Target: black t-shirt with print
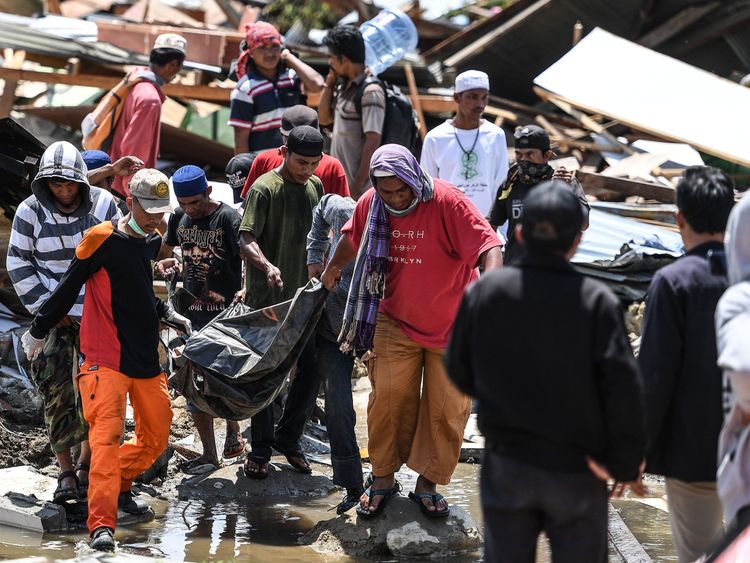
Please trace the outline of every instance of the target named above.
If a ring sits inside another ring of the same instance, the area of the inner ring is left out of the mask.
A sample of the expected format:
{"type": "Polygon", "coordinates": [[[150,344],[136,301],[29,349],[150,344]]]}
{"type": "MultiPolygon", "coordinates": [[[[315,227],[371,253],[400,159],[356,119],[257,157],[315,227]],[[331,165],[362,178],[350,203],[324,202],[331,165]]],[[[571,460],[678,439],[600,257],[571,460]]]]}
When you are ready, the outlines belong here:
{"type": "Polygon", "coordinates": [[[221,202],[219,207],[207,217],[193,220],[179,207],[170,218],[165,241],[168,246],[181,246],[183,258],[183,286],[197,298],[186,314],[193,323],[195,328],[201,328],[231,304],[234,296],[241,286],[241,263],[239,247],[239,226],[241,218],[237,211],[221,202]]]}

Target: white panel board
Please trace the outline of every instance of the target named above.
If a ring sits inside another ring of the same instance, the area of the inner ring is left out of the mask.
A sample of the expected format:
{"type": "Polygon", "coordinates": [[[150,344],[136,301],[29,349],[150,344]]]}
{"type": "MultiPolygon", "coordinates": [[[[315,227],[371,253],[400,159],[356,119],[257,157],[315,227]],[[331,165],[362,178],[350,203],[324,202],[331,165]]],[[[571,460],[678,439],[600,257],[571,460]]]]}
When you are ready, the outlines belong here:
{"type": "Polygon", "coordinates": [[[669,140],[685,142],[702,151],[728,160],[750,166],[750,89],[621,38],[597,27],[559,60],[535,79],[536,85],[580,108],[603,115],[669,140]]]}

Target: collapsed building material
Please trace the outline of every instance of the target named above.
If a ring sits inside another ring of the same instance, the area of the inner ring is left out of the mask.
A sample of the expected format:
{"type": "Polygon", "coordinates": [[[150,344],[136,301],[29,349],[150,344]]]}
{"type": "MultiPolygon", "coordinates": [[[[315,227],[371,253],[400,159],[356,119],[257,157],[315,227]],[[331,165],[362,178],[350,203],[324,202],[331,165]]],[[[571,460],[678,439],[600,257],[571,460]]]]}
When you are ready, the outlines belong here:
{"type": "Polygon", "coordinates": [[[686,143],[716,157],[745,166],[750,165],[750,146],[747,142],[746,132],[750,127],[750,116],[745,109],[750,106],[750,90],[709,73],[643,47],[598,28],[583,39],[563,57],[535,79],[538,93],[543,97],[561,101],[584,111],[604,115],[621,123],[663,139],[686,143]],[[706,100],[717,100],[710,112],[699,109],[706,107],[706,100]],[[725,123],[731,123],[732,127],[717,127],[725,123]]]}
{"type": "Polygon", "coordinates": [[[0,193],[0,206],[8,217],[12,218],[18,205],[30,194],[30,184],[36,173],[41,156],[46,147],[10,117],[0,118],[0,170],[3,174],[3,189],[0,193]]]}
{"type": "Polygon", "coordinates": [[[674,188],[666,185],[607,176],[590,172],[578,171],[576,175],[587,193],[594,190],[604,190],[615,191],[627,196],[640,196],[646,199],[650,199],[665,203],[673,203],[676,197],[674,188]]]}

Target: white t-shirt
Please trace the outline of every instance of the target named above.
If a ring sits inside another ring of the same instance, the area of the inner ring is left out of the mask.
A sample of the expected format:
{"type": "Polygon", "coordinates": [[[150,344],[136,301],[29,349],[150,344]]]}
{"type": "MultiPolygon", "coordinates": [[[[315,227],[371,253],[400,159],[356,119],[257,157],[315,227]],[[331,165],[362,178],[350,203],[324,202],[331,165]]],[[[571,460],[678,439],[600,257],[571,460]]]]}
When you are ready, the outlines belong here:
{"type": "Polygon", "coordinates": [[[483,215],[488,216],[499,186],[505,181],[509,167],[505,134],[501,128],[485,120],[480,125],[477,137],[477,129],[468,130],[455,128],[452,124],[452,119],[445,122],[431,130],[424,139],[421,157],[421,167],[432,176],[451,183],[463,191],[483,215]]]}

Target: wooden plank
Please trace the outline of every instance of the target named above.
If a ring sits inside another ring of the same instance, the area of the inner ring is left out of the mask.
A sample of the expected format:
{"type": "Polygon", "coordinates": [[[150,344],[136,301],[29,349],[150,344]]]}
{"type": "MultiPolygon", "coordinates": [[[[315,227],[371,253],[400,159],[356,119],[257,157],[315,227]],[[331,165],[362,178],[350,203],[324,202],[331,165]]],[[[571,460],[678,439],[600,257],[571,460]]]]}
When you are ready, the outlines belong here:
{"type": "Polygon", "coordinates": [[[585,191],[603,189],[618,192],[627,196],[639,196],[665,203],[674,203],[676,199],[676,189],[662,185],[642,182],[621,178],[608,177],[600,174],[585,172],[580,170],[575,173],[585,191]]]}
{"type": "MultiPolygon", "coordinates": [[[[14,104],[16,89],[18,85],[18,80],[6,79],[4,82],[2,97],[0,99],[0,118],[8,116],[14,104]]],[[[11,49],[4,49],[4,58],[8,66],[15,69],[19,69],[25,60],[26,52],[21,50],[13,52],[11,49]]]]}
{"type": "MultiPolygon", "coordinates": [[[[67,73],[33,71],[0,67],[0,79],[20,81],[32,81],[56,84],[63,84],[98,87],[104,89],[110,89],[120,81],[121,77],[81,74],[71,75],[67,73]]],[[[232,89],[223,87],[201,86],[178,84],[167,84],[162,87],[162,91],[167,95],[172,97],[193,99],[221,103],[228,105],[232,89]]]]}
{"type": "Polygon", "coordinates": [[[216,3],[224,13],[226,16],[228,21],[233,28],[238,29],[240,25],[241,17],[240,13],[236,12],[234,8],[228,0],[215,0],[216,3]]]}
{"type": "Polygon", "coordinates": [[[642,45],[649,48],[654,49],[658,47],[668,40],[677,35],[706,15],[715,10],[720,4],[720,2],[714,2],[699,6],[690,6],[679,12],[657,27],[640,37],[637,42],[642,45]]]}
{"type": "Polygon", "coordinates": [[[532,4],[527,8],[476,41],[467,46],[445,60],[445,66],[452,67],[460,66],[465,60],[479,53],[505,33],[519,25],[528,17],[536,12],[545,8],[551,4],[553,0],[538,0],[532,4]]]}
{"type": "Polygon", "coordinates": [[[635,154],[637,151],[628,145],[620,141],[613,135],[602,125],[586,114],[574,107],[569,102],[546,91],[538,87],[534,87],[534,91],[541,97],[552,103],[579,121],[587,128],[596,133],[606,138],[609,142],[618,147],[624,152],[628,154],[635,154]]]}
{"type": "Polygon", "coordinates": [[[418,115],[419,121],[419,131],[421,139],[424,140],[427,133],[426,125],[419,94],[417,88],[412,67],[410,63],[405,63],[404,68],[410,93],[410,97],[413,105],[418,115]]]}
{"type": "Polygon", "coordinates": [[[551,138],[551,140],[554,140],[563,152],[568,152],[569,145],[566,142],[565,136],[543,116],[537,114],[535,121],[547,131],[551,138]]]}
{"type": "Polygon", "coordinates": [[[696,50],[713,40],[721,37],[731,30],[741,27],[744,30],[746,30],[747,20],[750,19],[750,6],[727,14],[726,16],[707,25],[701,26],[693,33],[680,38],[680,41],[672,48],[667,51],[670,55],[677,57],[696,50]]]}

